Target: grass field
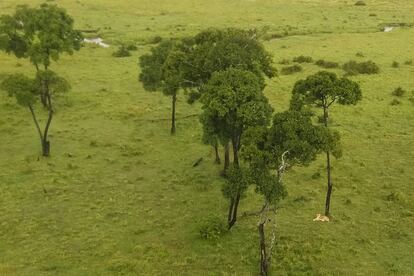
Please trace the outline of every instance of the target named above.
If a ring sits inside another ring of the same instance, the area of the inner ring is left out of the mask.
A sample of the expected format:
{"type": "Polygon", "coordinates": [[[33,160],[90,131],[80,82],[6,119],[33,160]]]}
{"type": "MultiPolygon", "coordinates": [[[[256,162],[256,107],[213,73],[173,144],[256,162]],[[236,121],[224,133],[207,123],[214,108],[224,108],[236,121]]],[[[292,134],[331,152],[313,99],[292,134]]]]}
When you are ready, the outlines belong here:
{"type": "MultiPolygon", "coordinates": [[[[65,56],[52,67],[72,83],[72,91],[58,100],[57,111],[51,130],[52,156],[47,159],[39,158],[40,145],[28,110],[20,107],[4,93],[0,93],[0,275],[257,275],[259,270],[259,250],[256,217],[242,217],[232,230],[216,241],[202,240],[198,229],[207,217],[218,216],[225,218],[227,203],[221,193],[220,168],[213,164],[214,156],[211,148],[201,143],[201,129],[197,116],[201,107],[187,105],[184,95],[179,96],[177,134],[174,138],[169,135],[170,99],[159,93],[145,92],[138,80],[138,57],[150,50],[149,40],[156,36],[177,37],[193,34],[208,27],[268,28],[268,33],[283,37],[265,41],[266,48],[273,53],[276,66],[280,69],[279,61],[301,55],[343,63],[349,60],[372,60],[381,67],[380,74],[351,77],[362,86],[364,100],[356,106],[335,107],[332,112],[334,126],[342,135],[344,156],[333,164],[334,191],[332,205],[333,222],[313,223],[314,214],[323,212],[326,185],[323,156],[309,167],[292,169],[285,181],[289,194],[282,204],[278,216],[278,240],[272,265],[274,275],[414,275],[414,105],[409,99],[414,93],[414,65],[403,64],[414,57],[414,28],[398,27],[386,34],[380,29],[391,24],[414,24],[414,2],[410,0],[366,0],[367,6],[354,6],[354,1],[324,0],[193,0],[131,1],[55,0],[73,16],[79,29],[93,29],[112,46],[107,49],[87,45],[73,56],[65,56]],[[121,41],[131,41],[140,45],[131,58],[113,58],[112,53],[121,41]],[[390,105],[393,90],[399,85],[408,91],[399,105],[390,105]],[[200,156],[205,159],[197,169],[191,166],[200,156]],[[393,60],[401,64],[399,68],[391,67],[393,60]],[[365,57],[356,57],[360,51],[365,57]]],[[[266,93],[276,112],[287,109],[293,83],[321,69],[313,64],[304,64],[301,73],[280,76],[268,82],[266,93]]],[[[0,52],[0,74],[16,72],[34,73],[28,62],[0,52]]],[[[260,209],[261,200],[252,189],[241,203],[241,212],[260,209]]],[[[17,4],[38,5],[40,1],[0,0],[0,13],[12,13],[17,4]]]]}

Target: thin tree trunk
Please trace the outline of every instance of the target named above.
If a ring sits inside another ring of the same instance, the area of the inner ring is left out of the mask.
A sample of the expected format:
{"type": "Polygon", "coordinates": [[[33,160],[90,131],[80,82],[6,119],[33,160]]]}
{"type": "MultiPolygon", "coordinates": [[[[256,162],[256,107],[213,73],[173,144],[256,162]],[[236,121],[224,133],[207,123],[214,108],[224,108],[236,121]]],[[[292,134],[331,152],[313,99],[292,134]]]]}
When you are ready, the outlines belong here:
{"type": "Polygon", "coordinates": [[[217,143],[215,146],[214,144],[215,156],[215,164],[219,164],[221,163],[218,147],[217,143]]]}
{"type": "Polygon", "coordinates": [[[228,226],[228,229],[231,229],[234,224],[235,224],[237,220],[238,204],[239,206],[240,196],[240,192],[238,191],[235,197],[234,202],[232,213],[231,219],[228,226]]]}
{"type": "MultiPolygon", "coordinates": [[[[331,169],[330,156],[330,152],[328,151],[326,152],[327,160],[327,164],[326,168],[327,172],[327,189],[325,205],[325,216],[329,216],[330,212],[330,205],[331,197],[333,186],[331,179],[331,169]]],[[[324,110],[323,108],[324,114],[324,126],[328,128],[329,115],[327,106],[324,106],[324,110]]]]}
{"type": "Polygon", "coordinates": [[[325,207],[325,216],[329,216],[330,212],[330,204],[332,191],[333,185],[331,181],[331,173],[330,156],[330,152],[328,151],[326,152],[327,158],[327,177],[328,181],[326,198],[325,207]]]}
{"type": "Polygon", "coordinates": [[[234,199],[233,197],[230,201],[229,209],[228,214],[228,225],[230,225],[232,218],[233,209],[234,205],[234,199]]]}
{"type": "Polygon", "coordinates": [[[235,137],[232,141],[233,151],[233,164],[237,167],[239,167],[238,150],[239,150],[238,145],[237,139],[235,137]]]}
{"type": "Polygon", "coordinates": [[[268,258],[266,248],[266,244],[265,235],[264,226],[266,222],[264,221],[259,224],[258,228],[260,240],[260,253],[261,259],[260,257],[261,269],[261,275],[264,276],[268,276],[268,266],[269,268],[268,262],[268,258]]]}
{"type": "Polygon", "coordinates": [[[44,146],[43,139],[43,135],[38,122],[32,106],[29,104],[28,106],[32,116],[34,122],[39,135],[40,140],[42,149],[42,153],[43,151],[43,144],[44,146]]]}
{"type": "Polygon", "coordinates": [[[43,135],[42,144],[42,150],[43,156],[48,157],[50,154],[50,141],[48,141],[48,133],[53,117],[53,111],[50,107],[49,111],[49,115],[48,118],[43,135]]]}
{"type": "Polygon", "coordinates": [[[174,135],[176,132],[175,119],[176,121],[175,117],[176,109],[176,104],[177,96],[175,91],[174,94],[172,96],[172,120],[171,124],[172,122],[171,129],[171,135],[174,135]]]}
{"type": "Polygon", "coordinates": [[[224,166],[223,175],[226,175],[227,171],[228,167],[229,169],[230,161],[230,155],[229,144],[228,142],[225,146],[224,159],[224,166]]]}

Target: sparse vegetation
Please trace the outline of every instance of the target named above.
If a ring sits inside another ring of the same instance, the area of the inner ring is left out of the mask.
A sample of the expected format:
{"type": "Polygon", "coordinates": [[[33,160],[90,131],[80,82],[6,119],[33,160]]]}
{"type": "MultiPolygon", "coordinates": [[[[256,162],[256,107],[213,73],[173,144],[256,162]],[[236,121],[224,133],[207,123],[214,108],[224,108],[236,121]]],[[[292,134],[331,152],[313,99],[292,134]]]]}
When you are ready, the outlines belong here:
{"type": "Polygon", "coordinates": [[[364,1],[360,0],[356,2],[355,5],[356,6],[366,6],[366,3],[364,1]]]}
{"type": "Polygon", "coordinates": [[[131,56],[131,54],[126,45],[122,45],[111,55],[118,58],[127,57],[131,56]]]}
{"type": "Polygon", "coordinates": [[[399,87],[397,87],[392,93],[392,95],[399,97],[400,97],[404,96],[406,92],[403,88],[399,87]]]}

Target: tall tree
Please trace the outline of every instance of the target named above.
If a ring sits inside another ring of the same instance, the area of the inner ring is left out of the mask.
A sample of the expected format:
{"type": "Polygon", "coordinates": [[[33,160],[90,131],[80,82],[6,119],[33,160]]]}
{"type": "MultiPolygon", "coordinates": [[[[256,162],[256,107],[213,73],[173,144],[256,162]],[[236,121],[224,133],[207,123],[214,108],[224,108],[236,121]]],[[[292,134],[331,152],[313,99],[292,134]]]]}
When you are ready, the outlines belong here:
{"type": "MultiPolygon", "coordinates": [[[[327,128],[329,127],[329,111],[332,105],[336,103],[343,105],[355,105],[362,97],[361,89],[357,83],[346,78],[338,78],[336,74],[326,71],[322,71],[308,77],[304,80],[300,80],[295,84],[291,101],[291,109],[298,109],[315,107],[322,110],[323,125],[327,128]]],[[[330,213],[330,205],[333,186],[331,178],[331,151],[327,150],[326,155],[327,164],[326,168],[327,172],[327,191],[325,205],[325,214],[327,217],[330,213]]],[[[332,152],[336,158],[338,156],[338,152],[332,152]]]]}
{"type": "MultiPolygon", "coordinates": [[[[64,9],[55,5],[43,4],[40,7],[32,8],[25,5],[17,7],[14,15],[4,15],[0,17],[0,49],[10,54],[14,54],[18,58],[27,58],[32,63],[36,70],[36,88],[26,90],[24,94],[21,90],[18,94],[31,95],[28,99],[33,95],[33,91],[29,93],[29,90],[35,89],[38,96],[41,102],[48,113],[48,118],[45,129],[43,134],[42,151],[43,156],[49,156],[50,150],[50,143],[47,137],[54,113],[54,109],[52,99],[52,95],[60,91],[67,91],[69,86],[67,82],[49,69],[52,61],[57,61],[63,53],[71,54],[81,48],[82,36],[79,31],[74,30],[74,22],[64,9]]],[[[9,93],[16,95],[16,91],[11,91],[10,84],[16,82],[21,84],[29,82],[21,76],[17,77],[16,75],[9,78],[4,85],[8,89],[9,93]]],[[[34,102],[30,100],[31,111],[33,110],[32,106],[34,102]]]]}
{"type": "Polygon", "coordinates": [[[259,218],[258,228],[260,240],[261,274],[268,275],[269,268],[272,251],[275,241],[275,222],[272,231],[272,238],[270,242],[266,240],[265,225],[272,220],[276,221],[275,217],[278,204],[287,194],[283,181],[283,176],[287,169],[295,165],[307,165],[316,158],[317,154],[325,150],[336,150],[338,145],[337,142],[338,137],[335,133],[322,126],[313,126],[310,114],[297,111],[288,111],[275,114],[273,119],[271,128],[261,127],[250,128],[245,134],[243,141],[242,157],[249,166],[249,178],[252,183],[256,185],[256,192],[263,195],[264,203],[259,213],[260,219],[259,218]],[[269,217],[273,213],[274,219],[269,217]]]}
{"type": "Polygon", "coordinates": [[[138,79],[143,83],[144,88],[148,91],[157,91],[161,90],[166,96],[170,96],[172,100],[171,135],[175,134],[176,130],[176,116],[175,118],[177,95],[179,90],[182,86],[183,79],[182,78],[182,71],[181,67],[184,57],[184,55],[179,46],[180,42],[176,41],[164,41],[150,50],[151,52],[140,57],[139,64],[141,68],[141,72],[138,79]]]}
{"type": "MultiPolygon", "coordinates": [[[[239,167],[239,151],[241,147],[241,141],[243,133],[250,127],[255,126],[264,126],[268,125],[272,111],[271,107],[263,93],[264,85],[264,80],[253,73],[245,70],[231,68],[224,71],[214,73],[209,81],[203,86],[201,99],[203,112],[202,118],[208,117],[213,119],[201,121],[204,123],[214,120],[215,124],[215,134],[223,140],[226,139],[231,142],[233,153],[233,167],[239,167]]],[[[228,224],[230,229],[237,220],[237,211],[241,193],[237,189],[230,199],[228,224]]]]}
{"type": "MultiPolygon", "coordinates": [[[[267,51],[259,40],[256,31],[250,30],[243,30],[235,28],[228,28],[222,29],[210,28],[199,33],[193,37],[184,39],[182,45],[182,50],[185,54],[185,59],[182,65],[183,88],[187,91],[189,104],[196,101],[202,96],[202,88],[210,79],[215,72],[223,71],[232,68],[249,71],[261,78],[267,77],[272,79],[276,74],[276,70],[273,66],[272,55],[267,51]]],[[[224,148],[225,161],[228,160],[230,153],[230,147],[227,141],[220,141],[224,148]]],[[[228,167],[228,162],[224,162],[224,173],[228,167]]]]}

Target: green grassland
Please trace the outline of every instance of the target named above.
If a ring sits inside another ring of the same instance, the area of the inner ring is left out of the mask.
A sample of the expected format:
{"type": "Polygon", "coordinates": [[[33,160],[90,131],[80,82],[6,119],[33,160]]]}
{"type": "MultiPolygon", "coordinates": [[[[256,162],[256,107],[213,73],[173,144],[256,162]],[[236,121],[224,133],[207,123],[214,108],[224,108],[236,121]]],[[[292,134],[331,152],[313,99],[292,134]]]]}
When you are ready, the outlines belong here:
{"type": "MultiPolygon", "coordinates": [[[[169,135],[170,99],[159,93],[145,92],[138,80],[138,57],[150,49],[149,41],[155,36],[178,37],[189,35],[208,27],[227,27],[258,28],[281,37],[264,41],[266,48],[273,53],[278,69],[282,67],[278,62],[301,54],[341,63],[351,60],[372,60],[381,67],[380,74],[351,77],[362,86],[364,100],[356,106],[335,106],[332,112],[334,128],[341,132],[344,156],[333,163],[334,191],[332,205],[333,222],[325,223],[312,222],[315,214],[323,212],[325,192],[324,160],[322,156],[309,167],[294,168],[284,179],[289,195],[283,202],[277,216],[278,240],[271,267],[275,275],[414,275],[414,105],[409,100],[414,90],[414,65],[404,65],[405,61],[414,59],[414,27],[398,27],[390,33],[381,32],[381,28],[392,23],[414,24],[414,2],[410,0],[366,0],[367,6],[354,7],[354,1],[324,0],[192,0],[126,1],[60,0],[55,2],[67,9],[74,18],[79,29],[95,29],[112,47],[108,49],[87,45],[73,56],[64,56],[52,67],[70,81],[73,90],[57,100],[57,112],[51,129],[52,157],[39,159],[40,145],[28,110],[20,107],[4,93],[0,93],[0,275],[257,275],[259,268],[259,250],[256,217],[242,217],[233,229],[215,241],[200,239],[199,226],[210,216],[226,217],[227,203],[221,194],[220,167],[213,164],[214,156],[211,148],[201,143],[201,128],[196,115],[201,110],[198,105],[188,105],[183,94],[179,96],[177,136],[169,135]],[[130,58],[112,58],[117,44],[124,41],[136,42],[139,47],[130,58]],[[399,86],[407,90],[399,105],[390,105],[393,90],[399,86]],[[192,164],[201,157],[205,158],[199,167],[193,168],[192,164]],[[399,68],[391,67],[393,60],[401,64],[399,68]],[[360,51],[365,57],[356,57],[360,51]]],[[[282,75],[269,81],[265,92],[276,112],[286,110],[294,82],[321,69],[315,65],[303,64],[304,71],[290,75],[282,75]]],[[[0,53],[0,74],[22,71],[33,75],[33,69],[28,62],[0,53]]],[[[241,212],[260,209],[261,199],[250,189],[247,196],[241,203],[241,212]]],[[[33,0],[0,0],[0,13],[12,13],[16,4],[40,4],[33,0]]]]}

